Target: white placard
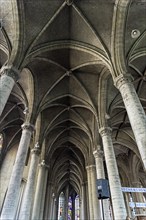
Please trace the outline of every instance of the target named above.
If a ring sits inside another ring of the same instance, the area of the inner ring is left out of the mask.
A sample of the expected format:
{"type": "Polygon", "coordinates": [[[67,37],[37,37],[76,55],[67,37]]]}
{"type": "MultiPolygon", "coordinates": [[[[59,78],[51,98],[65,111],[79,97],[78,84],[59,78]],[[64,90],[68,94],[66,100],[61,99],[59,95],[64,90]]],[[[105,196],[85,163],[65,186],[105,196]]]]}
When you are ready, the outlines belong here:
{"type": "Polygon", "coordinates": [[[139,203],[135,202],[137,203],[131,202],[129,202],[129,206],[132,208],[136,208],[134,207],[141,208],[146,208],[146,203],[139,203]]]}
{"type": "Polygon", "coordinates": [[[121,187],[122,191],[125,192],[137,192],[146,193],[146,188],[139,188],[125,187],[121,187]]]}

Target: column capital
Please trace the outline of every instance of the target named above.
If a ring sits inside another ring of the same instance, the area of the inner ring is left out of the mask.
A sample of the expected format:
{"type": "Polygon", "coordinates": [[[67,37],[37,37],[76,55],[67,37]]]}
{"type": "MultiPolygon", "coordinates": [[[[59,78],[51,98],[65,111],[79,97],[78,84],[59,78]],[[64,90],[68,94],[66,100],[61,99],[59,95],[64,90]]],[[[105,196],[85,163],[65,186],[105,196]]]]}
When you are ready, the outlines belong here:
{"type": "Polygon", "coordinates": [[[123,84],[130,83],[133,81],[133,78],[131,74],[125,73],[127,74],[121,74],[114,79],[114,83],[115,87],[117,87],[119,90],[120,88],[123,84]]]}
{"type": "Polygon", "coordinates": [[[40,167],[48,169],[51,167],[45,163],[45,160],[41,160],[43,161],[39,164],[39,168],[40,167]]]}
{"type": "Polygon", "coordinates": [[[101,137],[111,135],[112,129],[109,127],[101,127],[99,130],[99,134],[100,132],[101,137]]]}
{"type": "Polygon", "coordinates": [[[33,154],[39,155],[41,151],[40,148],[39,143],[37,142],[34,147],[31,151],[32,155],[33,154]]]}
{"type": "Polygon", "coordinates": [[[97,167],[94,165],[88,165],[87,167],[86,165],[86,170],[93,170],[97,167]]]}
{"type": "Polygon", "coordinates": [[[101,150],[95,150],[93,153],[93,154],[95,158],[99,158],[103,159],[104,155],[104,152],[101,150]]]}
{"type": "Polygon", "coordinates": [[[21,124],[23,125],[21,126],[24,131],[26,129],[31,131],[29,132],[33,132],[35,130],[34,125],[33,125],[29,123],[23,123],[25,124],[21,124]]]}
{"type": "Polygon", "coordinates": [[[6,75],[10,77],[16,82],[18,81],[19,77],[19,75],[20,71],[16,68],[13,66],[6,66],[2,67],[0,72],[1,72],[2,75],[6,75]]]}

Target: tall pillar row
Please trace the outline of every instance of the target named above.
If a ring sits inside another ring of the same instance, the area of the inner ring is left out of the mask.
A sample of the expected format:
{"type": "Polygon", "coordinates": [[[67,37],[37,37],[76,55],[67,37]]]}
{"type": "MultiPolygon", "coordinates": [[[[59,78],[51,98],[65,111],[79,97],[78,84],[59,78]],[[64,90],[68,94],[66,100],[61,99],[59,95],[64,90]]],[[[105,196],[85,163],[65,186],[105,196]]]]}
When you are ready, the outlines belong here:
{"type": "Polygon", "coordinates": [[[32,204],[34,191],[35,181],[36,174],[39,161],[40,148],[39,147],[38,143],[37,142],[35,146],[31,151],[31,158],[29,171],[28,176],[27,182],[24,194],[23,199],[19,216],[20,219],[23,220],[30,219],[32,204]]]}
{"type": "MultiPolygon", "coordinates": [[[[105,175],[103,163],[103,155],[104,155],[102,150],[97,150],[93,152],[95,159],[96,169],[97,179],[105,179],[105,175]]],[[[103,201],[103,209],[105,209],[101,211],[104,212],[102,215],[102,219],[103,219],[103,215],[104,213],[104,219],[110,220],[111,219],[109,211],[109,203],[107,199],[104,199],[103,201]]],[[[100,206],[101,208],[102,204],[100,204],[100,206]]]]}
{"type": "Polygon", "coordinates": [[[7,219],[8,220],[15,220],[15,216],[17,208],[18,201],[20,188],[23,172],[25,165],[26,158],[31,138],[32,133],[34,130],[34,126],[28,123],[22,125],[22,133],[21,138],[18,149],[15,162],[13,168],[9,184],[8,189],[4,203],[1,215],[1,220],[7,219]]]}
{"type": "Polygon", "coordinates": [[[115,220],[125,220],[127,216],[126,207],[125,208],[124,198],[122,193],[120,179],[117,166],[112,140],[111,133],[111,128],[107,127],[104,127],[99,129],[99,131],[102,138],[104,152],[107,170],[108,171],[108,175],[110,188],[114,214],[115,220]]]}
{"type": "Polygon", "coordinates": [[[131,125],[136,141],[141,157],[144,167],[145,172],[146,170],[146,126],[146,115],[143,108],[141,104],[138,96],[135,90],[134,86],[132,82],[132,78],[130,74],[119,75],[115,80],[115,85],[119,90],[123,99],[125,106],[129,119],[131,125]]]}
{"type": "Polygon", "coordinates": [[[7,67],[7,66],[3,68],[2,67],[1,72],[2,74],[0,80],[0,117],[6,104],[12,90],[14,86],[18,79],[18,76],[19,72],[16,68],[12,67],[7,67]]]}

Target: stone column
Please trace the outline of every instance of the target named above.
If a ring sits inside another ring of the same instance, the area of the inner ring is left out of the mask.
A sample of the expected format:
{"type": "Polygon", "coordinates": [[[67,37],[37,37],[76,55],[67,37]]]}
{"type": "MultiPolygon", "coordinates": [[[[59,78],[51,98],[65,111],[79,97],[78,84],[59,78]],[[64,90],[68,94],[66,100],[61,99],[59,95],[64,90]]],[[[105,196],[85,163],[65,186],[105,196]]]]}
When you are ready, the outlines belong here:
{"type": "Polygon", "coordinates": [[[45,195],[43,193],[45,181],[46,171],[47,166],[46,165],[44,159],[39,166],[39,171],[38,175],[36,188],[35,193],[33,208],[31,220],[38,220],[36,219],[42,220],[40,219],[42,203],[43,199],[43,195],[45,195]]]}
{"type": "Polygon", "coordinates": [[[48,182],[47,187],[47,195],[46,206],[45,207],[46,211],[45,218],[51,220],[52,218],[52,199],[53,187],[53,183],[52,182],[48,182]]]}
{"type": "Polygon", "coordinates": [[[38,143],[37,143],[33,149],[31,151],[32,155],[31,158],[29,171],[28,178],[26,186],[22,203],[21,210],[19,216],[20,219],[23,220],[30,219],[32,204],[33,197],[34,191],[35,180],[37,168],[38,167],[39,159],[40,149],[38,143]]]}
{"type": "Polygon", "coordinates": [[[56,220],[57,218],[56,217],[57,209],[56,211],[57,207],[57,200],[55,196],[53,199],[53,213],[52,217],[53,215],[52,220],[56,220]]]}
{"type": "Polygon", "coordinates": [[[84,202],[87,200],[86,195],[86,184],[84,183],[82,183],[81,190],[81,200],[80,215],[80,219],[83,220],[86,218],[87,218],[87,213],[84,211],[87,209],[86,205],[88,205],[84,202]]]}
{"type": "Polygon", "coordinates": [[[129,202],[130,202],[129,193],[125,192],[124,195],[126,208],[127,210],[128,217],[132,218],[131,207],[130,209],[129,202]]]}
{"type": "Polygon", "coordinates": [[[51,220],[53,219],[54,203],[55,195],[53,192],[50,198],[50,206],[49,215],[48,219],[51,220]]]}
{"type": "MultiPolygon", "coordinates": [[[[134,202],[143,203],[145,202],[144,199],[143,193],[137,192],[133,192],[135,193],[132,193],[133,200],[134,202]]],[[[137,188],[141,188],[141,185],[139,181],[138,180],[134,180],[134,182],[132,182],[132,187],[137,188]]],[[[146,210],[143,208],[138,208],[137,210],[136,208],[136,213],[139,214],[146,214],[146,210]]]]}
{"type": "Polygon", "coordinates": [[[94,219],[93,209],[92,196],[92,192],[91,187],[92,189],[91,183],[91,179],[90,172],[89,168],[90,169],[88,165],[86,168],[87,172],[87,176],[88,186],[88,196],[89,204],[88,202],[89,208],[89,217],[90,219],[94,219]]]}
{"type": "Polygon", "coordinates": [[[48,219],[51,220],[56,220],[54,219],[55,217],[55,207],[56,199],[54,191],[51,196],[50,205],[50,215],[48,219]]]}
{"type": "Polygon", "coordinates": [[[88,186],[88,182],[87,180],[85,187],[85,192],[86,198],[85,202],[86,200],[86,204],[85,217],[88,219],[90,219],[90,214],[89,201],[89,195],[88,186]]]}
{"type": "Polygon", "coordinates": [[[91,195],[89,195],[89,205],[90,215],[90,219],[96,220],[98,216],[99,219],[101,219],[101,213],[100,208],[99,201],[97,197],[96,179],[96,174],[95,165],[91,165],[87,167],[86,166],[87,171],[87,175],[89,183],[89,188],[90,186],[89,193],[91,193],[91,195]]]}
{"type": "Polygon", "coordinates": [[[105,179],[105,175],[103,163],[103,151],[101,150],[97,150],[93,152],[93,154],[95,158],[96,169],[97,179],[105,179]]]}
{"type": "MultiPolygon", "coordinates": [[[[103,163],[103,151],[101,150],[97,150],[93,152],[95,159],[96,169],[97,179],[105,179],[105,175],[103,163]]],[[[104,199],[103,202],[103,206],[104,210],[102,210],[102,212],[104,211],[104,218],[108,220],[110,220],[111,219],[109,211],[109,201],[106,199],[104,199]]],[[[101,200],[100,202],[100,207],[102,207],[101,200]]]]}
{"type": "Polygon", "coordinates": [[[101,213],[100,206],[98,198],[97,190],[96,181],[97,177],[96,176],[96,169],[95,165],[91,165],[90,169],[91,171],[91,178],[92,194],[93,207],[94,215],[94,220],[97,220],[97,216],[100,220],[101,218],[101,213]]]}
{"type": "Polygon", "coordinates": [[[40,219],[38,220],[43,220],[44,218],[45,213],[43,212],[45,211],[44,208],[44,207],[46,203],[45,199],[46,193],[47,184],[48,174],[48,170],[49,166],[46,165],[45,169],[46,167],[45,171],[44,178],[44,180],[42,194],[42,198],[40,210],[40,219]]]}
{"type": "Polygon", "coordinates": [[[101,135],[103,144],[105,159],[108,173],[110,189],[111,193],[113,208],[114,212],[114,216],[116,220],[125,220],[127,215],[124,200],[123,195],[121,189],[121,185],[118,170],[115,156],[114,151],[111,134],[111,129],[108,127],[104,127],[106,128],[101,128],[99,131],[101,135]]]}
{"type": "Polygon", "coordinates": [[[129,119],[131,125],[136,141],[142,160],[144,166],[145,172],[146,170],[146,126],[146,116],[143,108],[141,104],[138,96],[132,83],[132,79],[131,75],[125,74],[126,75],[121,75],[116,78],[115,81],[115,85],[119,90],[122,96],[129,119]]]}
{"type": "Polygon", "coordinates": [[[18,70],[13,67],[5,67],[1,69],[2,74],[0,80],[0,117],[6,104],[10,94],[12,90],[15,83],[16,81],[17,83],[18,77],[18,72],[19,74],[18,70]]]}
{"type": "Polygon", "coordinates": [[[5,200],[1,215],[1,220],[14,220],[15,218],[16,211],[18,202],[20,188],[23,172],[25,165],[26,158],[31,138],[32,133],[34,130],[34,129],[33,125],[29,124],[23,124],[22,127],[22,134],[16,157],[16,159],[13,168],[9,184],[8,189],[5,200]]]}

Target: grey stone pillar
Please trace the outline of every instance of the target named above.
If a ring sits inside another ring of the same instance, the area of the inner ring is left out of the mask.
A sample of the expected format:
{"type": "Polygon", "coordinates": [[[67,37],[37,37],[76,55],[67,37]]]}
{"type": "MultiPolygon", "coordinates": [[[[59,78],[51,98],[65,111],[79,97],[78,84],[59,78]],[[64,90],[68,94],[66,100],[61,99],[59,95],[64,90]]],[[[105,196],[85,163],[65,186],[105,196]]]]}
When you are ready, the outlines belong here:
{"type": "Polygon", "coordinates": [[[96,179],[96,174],[95,165],[91,165],[86,167],[87,171],[87,174],[89,186],[89,205],[90,215],[90,219],[97,220],[97,215],[100,220],[101,218],[101,212],[98,198],[97,197],[96,179]]]}
{"type": "Polygon", "coordinates": [[[52,182],[48,182],[47,189],[47,196],[46,205],[45,209],[46,207],[46,212],[45,217],[46,219],[51,220],[52,218],[52,208],[53,204],[51,203],[53,203],[52,199],[53,189],[53,183],[52,182]]]}
{"type": "Polygon", "coordinates": [[[46,169],[47,167],[44,160],[43,160],[39,166],[39,171],[38,175],[36,188],[34,200],[32,215],[31,220],[41,220],[40,216],[42,215],[42,202],[44,202],[44,186],[46,183],[46,169]]]}
{"type": "Polygon", "coordinates": [[[101,150],[97,150],[93,152],[93,154],[95,158],[96,169],[97,179],[104,179],[105,178],[105,174],[103,164],[103,151],[101,150]]]}
{"type": "Polygon", "coordinates": [[[118,170],[115,156],[114,151],[111,135],[111,129],[108,127],[104,128],[101,128],[99,131],[101,135],[103,144],[105,159],[108,173],[110,189],[111,193],[112,201],[113,206],[114,216],[116,220],[125,220],[127,215],[124,200],[123,195],[121,189],[121,185],[118,170]]]}
{"type": "Polygon", "coordinates": [[[16,81],[17,83],[18,77],[18,70],[13,67],[5,67],[1,69],[2,74],[0,80],[0,117],[6,104],[10,94],[12,90],[15,83],[16,81]]]}
{"type": "MultiPolygon", "coordinates": [[[[133,194],[132,192],[132,197],[134,202],[143,203],[145,203],[144,197],[143,193],[138,192],[134,192],[133,194]]],[[[134,181],[132,183],[132,187],[137,188],[141,188],[141,182],[140,184],[139,180],[134,180],[133,178],[134,181]]],[[[142,208],[138,208],[136,211],[137,214],[142,214],[140,215],[144,214],[143,215],[145,214],[146,216],[146,209],[142,208]]]]}
{"type": "Polygon", "coordinates": [[[33,125],[29,124],[23,124],[22,127],[22,134],[16,157],[16,159],[13,168],[9,184],[8,189],[3,207],[1,216],[1,220],[15,220],[15,215],[17,207],[19,194],[22,177],[26,159],[27,154],[29,145],[30,143],[32,133],[34,129],[33,125]]]}
{"type": "Polygon", "coordinates": [[[33,197],[34,191],[35,180],[37,168],[38,167],[39,159],[40,149],[38,143],[37,143],[33,149],[31,151],[32,155],[31,156],[30,166],[29,171],[28,178],[24,194],[22,203],[21,210],[19,216],[20,219],[23,220],[30,219],[32,204],[33,197]]]}
{"type": "MultiPolygon", "coordinates": [[[[105,175],[103,163],[103,151],[101,150],[97,150],[93,152],[95,159],[96,169],[97,179],[105,179],[105,175]]],[[[103,202],[103,208],[105,209],[101,211],[103,212],[104,210],[104,219],[110,220],[111,219],[109,209],[109,201],[106,199],[104,199],[103,202]]],[[[101,200],[100,202],[100,207],[102,207],[101,200]]]]}
{"type": "Polygon", "coordinates": [[[80,219],[83,220],[87,218],[87,214],[86,211],[87,207],[86,200],[87,200],[86,195],[86,183],[82,183],[81,190],[81,199],[80,214],[80,219]]]}
{"type": "Polygon", "coordinates": [[[127,211],[127,213],[128,217],[132,219],[132,215],[130,206],[129,205],[130,200],[129,195],[129,193],[125,192],[124,195],[125,199],[125,203],[127,211]]]}
{"type": "Polygon", "coordinates": [[[87,172],[87,176],[88,186],[88,196],[89,204],[88,202],[89,208],[89,217],[90,219],[94,219],[93,207],[92,198],[92,192],[91,188],[92,188],[91,182],[91,178],[90,173],[89,166],[86,167],[87,172]]]}
{"type": "Polygon", "coordinates": [[[143,108],[141,104],[138,96],[132,83],[131,75],[125,74],[126,75],[121,75],[116,78],[115,81],[115,85],[119,90],[122,96],[129,119],[131,125],[136,141],[142,160],[144,166],[145,172],[146,170],[146,126],[146,116],[143,108]]]}
{"type": "Polygon", "coordinates": [[[87,210],[86,208],[85,213],[86,215],[84,216],[88,219],[90,219],[90,215],[89,202],[90,201],[89,198],[88,185],[88,181],[85,186],[86,191],[85,189],[86,201],[86,206],[87,210]]]}
{"type": "Polygon", "coordinates": [[[55,194],[53,191],[51,198],[51,205],[50,209],[51,207],[50,212],[51,210],[49,220],[55,220],[55,207],[56,199],[55,194]]]}
{"type": "Polygon", "coordinates": [[[44,180],[42,193],[42,197],[40,211],[40,219],[38,220],[44,220],[45,212],[45,211],[44,207],[46,203],[45,199],[46,195],[46,193],[47,189],[46,191],[47,186],[48,174],[48,170],[49,166],[46,165],[45,169],[46,167],[45,171],[44,178],[44,180]]]}
{"type": "Polygon", "coordinates": [[[53,215],[52,220],[56,220],[57,219],[56,217],[57,209],[56,211],[57,207],[57,201],[56,196],[53,200],[53,215]]]}

